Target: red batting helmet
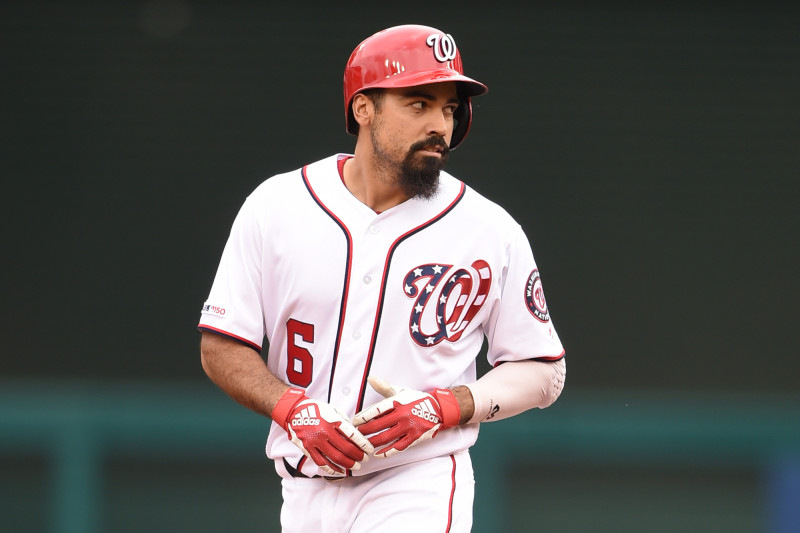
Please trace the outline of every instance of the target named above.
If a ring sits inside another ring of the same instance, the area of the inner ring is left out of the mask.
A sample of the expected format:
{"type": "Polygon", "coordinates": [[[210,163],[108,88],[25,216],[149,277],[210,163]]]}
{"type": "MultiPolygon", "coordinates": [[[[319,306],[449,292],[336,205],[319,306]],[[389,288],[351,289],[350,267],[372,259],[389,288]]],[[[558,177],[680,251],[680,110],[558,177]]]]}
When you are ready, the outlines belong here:
{"type": "Polygon", "coordinates": [[[458,94],[462,101],[456,112],[456,121],[450,145],[452,150],[462,142],[468,131],[471,123],[471,97],[484,94],[489,90],[485,85],[464,75],[460,53],[452,36],[432,27],[417,25],[402,25],[381,31],[364,40],[351,54],[344,72],[344,98],[346,121],[346,131],[351,134],[357,134],[358,126],[352,111],[352,100],[355,95],[367,89],[376,88],[400,88],[439,82],[456,81],[458,86],[458,94]]]}

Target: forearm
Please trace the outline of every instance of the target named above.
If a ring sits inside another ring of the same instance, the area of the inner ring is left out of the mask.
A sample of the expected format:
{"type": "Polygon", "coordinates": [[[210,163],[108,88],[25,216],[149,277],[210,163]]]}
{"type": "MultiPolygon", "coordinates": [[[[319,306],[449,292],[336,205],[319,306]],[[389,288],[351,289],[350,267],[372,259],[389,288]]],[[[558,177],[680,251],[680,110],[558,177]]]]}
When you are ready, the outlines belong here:
{"type": "Polygon", "coordinates": [[[232,339],[209,332],[203,332],[201,340],[201,360],[203,368],[210,379],[237,402],[259,414],[269,417],[280,397],[289,387],[275,376],[267,367],[264,361],[256,351],[232,339]]]}
{"type": "Polygon", "coordinates": [[[474,383],[456,389],[467,389],[458,395],[460,406],[463,397],[461,423],[471,423],[501,420],[533,408],[545,408],[555,402],[563,389],[566,371],[565,358],[552,362],[532,360],[505,363],[492,369],[474,383]],[[470,394],[467,399],[465,392],[470,394]]]}

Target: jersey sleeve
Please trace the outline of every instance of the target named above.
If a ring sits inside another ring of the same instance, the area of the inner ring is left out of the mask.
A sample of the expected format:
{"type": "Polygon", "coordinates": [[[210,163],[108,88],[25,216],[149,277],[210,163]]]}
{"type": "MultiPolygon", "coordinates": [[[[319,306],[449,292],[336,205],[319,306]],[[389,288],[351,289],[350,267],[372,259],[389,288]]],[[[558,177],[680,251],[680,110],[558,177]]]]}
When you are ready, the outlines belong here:
{"type": "Polygon", "coordinates": [[[487,356],[489,363],[493,366],[503,362],[531,359],[556,360],[564,356],[564,349],[553,324],[546,301],[540,273],[535,262],[530,244],[521,227],[517,224],[509,242],[507,272],[502,282],[500,301],[492,314],[486,331],[488,342],[487,356]]]}
{"type": "Polygon", "coordinates": [[[203,305],[198,329],[216,332],[238,340],[260,351],[262,346],[265,333],[262,302],[262,249],[263,243],[262,232],[263,228],[251,196],[245,201],[234,222],[220,261],[208,298],[203,305]]]}

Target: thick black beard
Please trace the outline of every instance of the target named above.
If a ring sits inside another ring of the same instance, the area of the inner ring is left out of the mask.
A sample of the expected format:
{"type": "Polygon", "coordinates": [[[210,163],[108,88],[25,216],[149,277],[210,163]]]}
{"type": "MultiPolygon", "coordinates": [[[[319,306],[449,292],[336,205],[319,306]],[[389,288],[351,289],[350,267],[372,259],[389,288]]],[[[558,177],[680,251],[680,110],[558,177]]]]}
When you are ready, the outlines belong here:
{"type": "Polygon", "coordinates": [[[399,183],[405,195],[411,198],[420,198],[428,200],[434,196],[438,190],[439,183],[438,179],[440,172],[445,166],[449,152],[449,148],[443,139],[437,137],[418,142],[412,145],[402,164],[399,183]],[[415,158],[416,151],[437,146],[444,148],[440,158],[432,157],[424,157],[420,163],[415,158]]]}

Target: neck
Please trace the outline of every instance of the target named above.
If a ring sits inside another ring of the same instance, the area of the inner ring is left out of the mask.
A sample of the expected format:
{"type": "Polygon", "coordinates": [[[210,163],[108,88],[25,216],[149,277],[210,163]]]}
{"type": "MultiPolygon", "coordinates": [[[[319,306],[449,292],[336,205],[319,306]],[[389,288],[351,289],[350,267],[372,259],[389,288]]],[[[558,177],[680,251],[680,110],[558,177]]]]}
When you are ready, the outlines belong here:
{"type": "Polygon", "coordinates": [[[407,200],[408,196],[403,191],[393,170],[383,165],[379,165],[370,157],[360,152],[357,146],[353,158],[346,162],[343,170],[344,182],[349,191],[360,201],[376,212],[383,212],[407,200]]]}

